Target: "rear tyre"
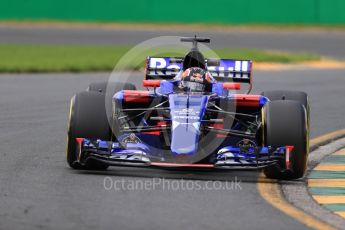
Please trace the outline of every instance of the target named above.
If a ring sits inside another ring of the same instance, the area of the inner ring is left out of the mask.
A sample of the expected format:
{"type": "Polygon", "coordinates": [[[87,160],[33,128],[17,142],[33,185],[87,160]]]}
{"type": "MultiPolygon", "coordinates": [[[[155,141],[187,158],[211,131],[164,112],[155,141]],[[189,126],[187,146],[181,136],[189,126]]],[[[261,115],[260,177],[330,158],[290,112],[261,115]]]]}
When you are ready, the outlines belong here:
{"type": "Polygon", "coordinates": [[[103,104],[105,107],[106,114],[108,115],[109,122],[107,123],[111,124],[112,128],[111,128],[113,133],[112,140],[112,141],[116,141],[116,137],[118,136],[118,128],[117,121],[114,121],[112,117],[113,107],[113,95],[122,90],[136,90],[136,86],[134,84],[121,82],[113,82],[103,81],[101,82],[97,82],[91,83],[87,89],[87,91],[89,91],[98,92],[104,94],[105,98],[105,100],[103,104]]]}
{"type": "Polygon", "coordinates": [[[108,82],[106,81],[102,82],[94,82],[90,84],[86,90],[87,91],[103,92],[105,92],[107,85],[108,82]]]}
{"type": "Polygon", "coordinates": [[[265,91],[260,94],[270,99],[270,101],[283,100],[291,100],[300,102],[306,108],[308,121],[308,126],[309,124],[309,119],[310,109],[308,95],[304,92],[298,91],[278,90],[273,90],[269,91],[265,91]]]}
{"type": "Polygon", "coordinates": [[[112,95],[121,90],[136,90],[136,86],[130,83],[111,82],[104,81],[100,82],[97,82],[91,83],[87,89],[87,91],[92,91],[106,93],[106,89],[111,90],[113,91],[108,94],[112,94],[112,95]]]}
{"type": "Polygon", "coordinates": [[[101,93],[97,92],[85,92],[87,91],[76,94],[71,100],[67,140],[67,161],[70,167],[74,169],[104,170],[109,166],[99,162],[93,161],[87,162],[87,165],[81,165],[76,162],[79,151],[79,146],[77,142],[76,143],[76,138],[86,138],[93,139],[110,140],[111,133],[105,109],[105,95],[101,93]]]}
{"type": "Polygon", "coordinates": [[[264,169],[264,173],[268,178],[281,179],[295,179],[303,177],[306,170],[309,148],[309,134],[306,109],[300,102],[289,100],[281,100],[277,101],[272,101],[267,103],[262,110],[262,117],[263,145],[268,146],[283,146],[290,145],[295,146],[290,155],[291,171],[282,171],[285,167],[284,159],[277,165],[269,167],[264,169]]]}
{"type": "MultiPolygon", "coordinates": [[[[87,91],[97,92],[101,93],[105,95],[105,101],[104,105],[106,106],[106,111],[112,111],[112,99],[114,95],[118,92],[122,90],[136,90],[136,86],[130,83],[116,82],[111,82],[104,81],[100,82],[97,82],[91,83],[87,89],[87,91]]],[[[110,113],[108,117],[112,117],[110,113]]]]}

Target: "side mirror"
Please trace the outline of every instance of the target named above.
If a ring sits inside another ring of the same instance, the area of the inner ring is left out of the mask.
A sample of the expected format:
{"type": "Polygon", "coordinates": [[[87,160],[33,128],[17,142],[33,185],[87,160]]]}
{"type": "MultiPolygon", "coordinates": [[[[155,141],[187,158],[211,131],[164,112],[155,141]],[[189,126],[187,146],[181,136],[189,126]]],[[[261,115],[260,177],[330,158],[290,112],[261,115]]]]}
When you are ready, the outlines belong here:
{"type": "Polygon", "coordinates": [[[241,88],[241,84],[239,83],[234,83],[230,82],[232,83],[223,83],[223,89],[232,90],[240,90],[241,88]]]}
{"type": "Polygon", "coordinates": [[[153,87],[155,88],[160,86],[160,80],[143,80],[143,87],[153,87]]]}

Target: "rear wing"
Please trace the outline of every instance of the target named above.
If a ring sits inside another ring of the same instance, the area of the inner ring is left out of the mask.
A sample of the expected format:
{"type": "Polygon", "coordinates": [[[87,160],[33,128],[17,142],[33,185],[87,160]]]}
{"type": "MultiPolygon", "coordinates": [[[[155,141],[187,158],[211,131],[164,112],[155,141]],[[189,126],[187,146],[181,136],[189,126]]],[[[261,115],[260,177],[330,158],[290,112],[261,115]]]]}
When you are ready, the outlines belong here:
{"type": "MultiPolygon", "coordinates": [[[[247,83],[251,85],[252,81],[252,62],[249,60],[243,60],[221,59],[216,60],[214,59],[205,59],[207,69],[216,80],[222,82],[232,82],[247,83]]],[[[145,75],[146,79],[149,80],[153,79],[160,80],[166,80],[173,79],[177,74],[181,70],[183,62],[183,58],[165,57],[147,57],[145,75]]]]}

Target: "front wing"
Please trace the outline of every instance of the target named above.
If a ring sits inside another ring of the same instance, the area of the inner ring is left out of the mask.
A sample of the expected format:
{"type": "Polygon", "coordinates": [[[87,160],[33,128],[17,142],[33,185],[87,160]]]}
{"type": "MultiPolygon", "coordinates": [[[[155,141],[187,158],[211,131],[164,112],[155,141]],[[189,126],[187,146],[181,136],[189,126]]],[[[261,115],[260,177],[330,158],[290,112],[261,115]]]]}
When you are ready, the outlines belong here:
{"type": "Polygon", "coordinates": [[[90,160],[95,160],[109,165],[118,166],[139,166],[172,167],[205,168],[228,169],[234,169],[238,170],[245,169],[259,169],[274,165],[281,165],[277,162],[285,162],[285,166],[281,170],[290,170],[291,165],[290,158],[294,146],[284,146],[274,147],[270,146],[241,148],[234,146],[228,146],[220,149],[217,153],[213,161],[206,163],[177,163],[169,161],[163,155],[159,156],[154,156],[150,155],[150,148],[142,143],[129,143],[125,144],[116,142],[97,140],[93,140],[82,138],[76,138],[76,142],[78,143],[78,153],[77,162],[84,165],[90,160]]]}

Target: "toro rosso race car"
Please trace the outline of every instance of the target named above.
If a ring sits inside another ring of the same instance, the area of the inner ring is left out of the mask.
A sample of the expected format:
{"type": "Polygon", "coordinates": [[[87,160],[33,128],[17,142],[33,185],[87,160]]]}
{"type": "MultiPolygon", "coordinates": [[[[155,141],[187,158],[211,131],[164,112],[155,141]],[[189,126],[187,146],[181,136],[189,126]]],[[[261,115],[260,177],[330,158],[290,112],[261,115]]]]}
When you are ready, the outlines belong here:
{"type": "Polygon", "coordinates": [[[199,42],[209,43],[211,39],[193,37],[191,38],[181,38],[181,42],[192,42],[192,49],[183,57],[148,57],[145,66],[145,78],[142,84],[148,90],[137,90],[132,83],[100,82],[92,83],[87,90],[76,94],[71,99],[68,131],[67,162],[74,169],[104,170],[109,166],[136,166],[186,168],[230,169],[262,169],[268,178],[293,179],[303,177],[306,169],[309,147],[309,107],[307,93],[281,90],[263,92],[259,95],[248,94],[252,87],[252,62],[248,60],[214,59],[205,59],[197,46],[199,42]],[[245,84],[249,85],[247,93],[238,93],[245,84]]]}

